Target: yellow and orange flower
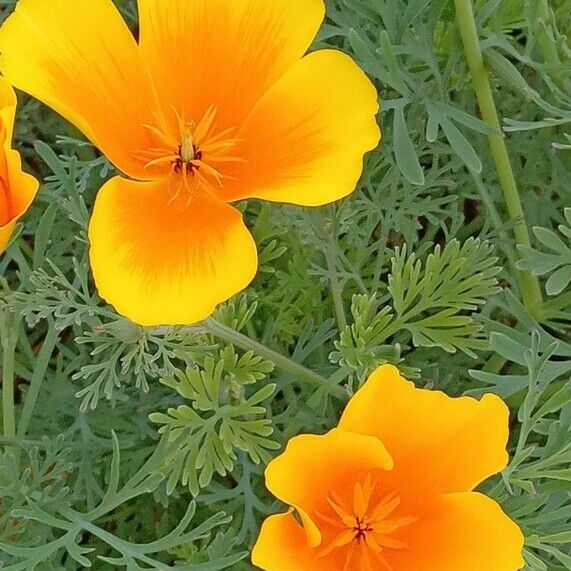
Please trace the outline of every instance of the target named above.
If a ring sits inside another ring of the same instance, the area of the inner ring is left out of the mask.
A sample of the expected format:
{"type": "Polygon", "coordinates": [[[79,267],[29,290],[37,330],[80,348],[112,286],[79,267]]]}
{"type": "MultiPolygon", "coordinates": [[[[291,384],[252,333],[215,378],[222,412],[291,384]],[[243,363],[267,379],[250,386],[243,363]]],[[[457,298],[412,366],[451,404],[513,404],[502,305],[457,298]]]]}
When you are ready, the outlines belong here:
{"type": "Polygon", "coordinates": [[[492,499],[473,491],[482,481],[506,467],[509,411],[501,399],[487,394],[479,401],[469,397],[451,398],[441,392],[419,389],[403,378],[394,366],[385,365],[376,370],[349,403],[337,428],[322,436],[302,435],[290,440],[285,451],[267,466],[266,483],[272,493],[292,508],[287,513],[271,516],[264,523],[252,555],[253,563],[267,571],[515,571],[523,567],[523,536],[519,528],[492,499]]]}
{"type": "Polygon", "coordinates": [[[37,192],[39,185],[38,181],[30,175],[22,171],[20,154],[12,148],[12,140],[17,100],[13,89],[6,79],[0,76],[0,253],[5,250],[12,235],[17,222],[27,210],[32,202],[37,192]]]}
{"type": "Polygon", "coordinates": [[[255,243],[231,202],[252,198],[315,206],[335,201],[353,191],[361,173],[364,153],[377,145],[380,134],[375,118],[379,105],[374,87],[351,59],[338,51],[322,50],[304,56],[324,18],[324,0],[139,0],[140,41],[136,42],[111,0],[21,0],[0,31],[0,69],[14,85],[46,103],[74,124],[130,179],[114,177],[98,193],[89,230],[91,264],[98,291],[121,313],[144,325],[193,323],[207,317],[217,304],[249,285],[257,270],[255,243]]]}

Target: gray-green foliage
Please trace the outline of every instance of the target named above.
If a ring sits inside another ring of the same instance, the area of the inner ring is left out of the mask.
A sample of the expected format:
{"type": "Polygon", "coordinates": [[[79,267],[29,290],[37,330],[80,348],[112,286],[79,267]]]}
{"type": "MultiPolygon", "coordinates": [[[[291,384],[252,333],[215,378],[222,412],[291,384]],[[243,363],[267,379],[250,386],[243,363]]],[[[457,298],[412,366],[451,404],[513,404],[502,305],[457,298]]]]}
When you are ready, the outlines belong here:
{"type": "MultiPolygon", "coordinates": [[[[505,398],[513,411],[510,467],[486,486],[525,531],[527,571],[571,570],[569,483],[571,413],[569,383],[571,369],[569,272],[571,79],[570,54],[571,4],[568,0],[474,0],[478,31],[528,224],[534,230],[531,246],[517,249],[485,136],[493,131],[481,120],[457,28],[453,0],[326,0],[328,16],[314,47],[336,47],[354,56],[376,84],[382,101],[383,144],[367,157],[360,187],[351,197],[323,209],[307,209],[251,201],[240,206],[259,247],[261,269],[251,288],[219,308],[213,319],[189,328],[142,328],[124,320],[98,298],[89,273],[86,230],[95,192],[115,170],[61,118],[22,95],[15,136],[27,169],[43,180],[41,192],[0,263],[3,381],[12,374],[16,404],[16,432],[0,439],[0,557],[5,569],[76,570],[89,564],[95,569],[252,569],[247,556],[264,516],[281,509],[264,487],[263,464],[291,437],[302,432],[319,433],[334,427],[348,396],[378,363],[393,362],[409,377],[454,394],[493,392],[505,398]],[[523,305],[516,267],[533,272],[542,281],[546,303],[532,315],[523,305]]],[[[134,1],[116,1],[131,26],[137,22],[134,1]]],[[[3,0],[1,20],[16,1],[3,0]]]]}
{"type": "Polygon", "coordinates": [[[549,296],[558,295],[566,289],[571,281],[571,207],[564,210],[567,225],[560,224],[558,228],[561,238],[556,231],[541,227],[537,227],[532,230],[542,247],[542,252],[528,247],[520,247],[523,257],[518,266],[529,271],[536,275],[542,276],[549,275],[544,288],[549,296]]]}

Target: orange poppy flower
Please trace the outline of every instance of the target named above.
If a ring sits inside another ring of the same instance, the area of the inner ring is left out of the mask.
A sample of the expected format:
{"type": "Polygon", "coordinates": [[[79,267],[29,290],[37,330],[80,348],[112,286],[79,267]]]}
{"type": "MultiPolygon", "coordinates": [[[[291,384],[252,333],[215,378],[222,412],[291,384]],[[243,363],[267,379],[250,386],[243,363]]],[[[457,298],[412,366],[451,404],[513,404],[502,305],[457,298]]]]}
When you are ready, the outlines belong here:
{"type": "Polygon", "coordinates": [[[253,563],[267,571],[514,571],[522,568],[523,535],[517,525],[504,513],[496,502],[472,490],[483,481],[507,465],[508,409],[498,396],[486,395],[479,401],[469,397],[451,398],[441,392],[418,389],[403,378],[394,366],[384,365],[375,371],[349,403],[337,428],[322,436],[302,435],[291,439],[284,452],[270,463],[266,470],[266,483],[271,492],[291,507],[287,513],[271,516],[264,523],[252,555],[253,563]]]}
{"type": "Polygon", "coordinates": [[[0,253],[5,250],[12,235],[17,222],[27,210],[32,202],[37,192],[39,185],[38,181],[30,175],[22,171],[20,156],[18,152],[12,149],[12,140],[17,101],[14,91],[5,78],[0,76],[0,224],[0,253]]]}
{"type": "Polygon", "coordinates": [[[194,323],[208,316],[217,304],[249,285],[257,270],[256,248],[239,211],[228,204],[248,197],[314,206],[332,202],[352,192],[361,173],[364,153],[377,145],[380,134],[375,118],[378,108],[376,90],[350,57],[332,49],[304,55],[324,19],[324,0],[139,0],[140,42],[136,42],[111,0],[21,0],[0,31],[0,70],[18,87],[46,103],[78,127],[129,179],[117,177],[106,183],[98,194],[89,230],[91,266],[99,293],[121,313],[143,325],[194,323]]]}

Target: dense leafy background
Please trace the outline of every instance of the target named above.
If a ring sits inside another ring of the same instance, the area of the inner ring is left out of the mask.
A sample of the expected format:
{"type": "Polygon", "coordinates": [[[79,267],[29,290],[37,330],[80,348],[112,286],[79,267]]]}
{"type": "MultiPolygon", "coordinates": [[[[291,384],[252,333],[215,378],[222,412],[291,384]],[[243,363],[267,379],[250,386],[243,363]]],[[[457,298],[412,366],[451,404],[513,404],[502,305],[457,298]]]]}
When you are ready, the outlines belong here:
{"type": "MultiPolygon", "coordinates": [[[[319,210],[251,202],[242,205],[261,252],[261,270],[251,288],[220,308],[214,319],[194,328],[144,330],[122,319],[97,297],[87,266],[86,227],[94,194],[114,169],[64,121],[38,103],[22,96],[16,135],[27,168],[44,181],[39,196],[8,252],[0,260],[3,310],[0,325],[4,378],[14,370],[18,425],[16,438],[4,437],[0,468],[0,555],[6,570],[129,569],[253,569],[247,558],[262,517],[280,508],[263,487],[262,468],[288,438],[301,432],[321,432],[335,426],[346,398],[378,363],[396,363],[421,385],[443,389],[452,394],[494,392],[506,398],[513,411],[510,467],[484,487],[525,530],[527,570],[571,570],[571,416],[569,315],[571,268],[570,151],[571,98],[571,1],[559,0],[474,0],[480,39],[529,227],[533,229],[533,246],[517,248],[485,137],[491,131],[480,119],[451,0],[328,0],[328,18],[314,47],[334,46],[353,54],[377,85],[382,99],[383,144],[368,157],[360,188],[349,199],[319,210]],[[545,305],[532,316],[523,304],[516,266],[540,277],[545,305]]],[[[136,11],[132,1],[119,1],[118,5],[135,31],[136,11]]],[[[13,9],[14,0],[2,0],[3,18],[13,9]]]]}

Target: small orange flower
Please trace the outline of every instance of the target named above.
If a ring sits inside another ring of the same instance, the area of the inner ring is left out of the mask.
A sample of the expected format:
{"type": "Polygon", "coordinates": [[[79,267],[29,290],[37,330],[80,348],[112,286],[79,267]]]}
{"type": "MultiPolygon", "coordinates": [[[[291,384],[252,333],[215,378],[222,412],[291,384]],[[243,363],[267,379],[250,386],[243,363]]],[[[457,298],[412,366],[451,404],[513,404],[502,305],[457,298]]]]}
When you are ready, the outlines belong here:
{"type": "Polygon", "coordinates": [[[11,237],[17,222],[27,210],[35,197],[39,186],[38,181],[33,177],[23,172],[21,168],[21,161],[19,153],[12,149],[12,139],[17,100],[14,91],[5,78],[0,76],[0,224],[0,253],[4,251],[11,237]]]}
{"type": "Polygon", "coordinates": [[[121,313],[143,325],[192,323],[207,317],[217,305],[248,285],[257,271],[257,250],[239,211],[228,204],[250,197],[316,207],[352,193],[361,173],[364,153],[377,145],[380,134],[375,118],[379,105],[374,87],[351,59],[338,51],[322,50],[303,57],[324,19],[324,0],[139,0],[140,42],[136,42],[111,0],[19,0],[15,11],[0,30],[0,69],[15,85],[49,105],[74,124],[131,180],[118,177],[107,182],[98,194],[89,230],[91,264],[98,291],[121,313]]]}
{"type": "Polygon", "coordinates": [[[290,440],[285,451],[267,466],[266,483],[271,492],[291,507],[287,513],[271,516],[264,523],[252,555],[253,563],[267,571],[515,571],[522,568],[523,535],[517,525],[504,513],[496,502],[472,490],[488,477],[500,471],[507,465],[508,409],[499,397],[487,394],[479,401],[469,397],[451,398],[441,392],[418,389],[403,378],[395,367],[386,364],[375,371],[349,403],[337,428],[322,436],[301,435],[290,440]]]}

